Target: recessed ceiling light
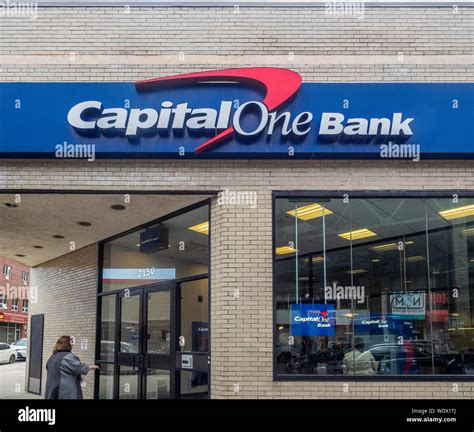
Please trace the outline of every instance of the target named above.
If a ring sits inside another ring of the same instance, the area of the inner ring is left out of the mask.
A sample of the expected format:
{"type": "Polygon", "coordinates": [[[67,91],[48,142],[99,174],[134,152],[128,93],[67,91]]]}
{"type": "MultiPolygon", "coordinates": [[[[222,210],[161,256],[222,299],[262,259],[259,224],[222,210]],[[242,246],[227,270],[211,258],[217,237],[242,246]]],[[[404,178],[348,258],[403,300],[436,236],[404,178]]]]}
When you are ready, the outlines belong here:
{"type": "MultiPolygon", "coordinates": [[[[383,252],[387,251],[394,250],[398,249],[399,245],[398,243],[386,243],[388,244],[384,244],[371,247],[372,250],[379,252],[383,252]]],[[[410,245],[415,243],[412,241],[407,241],[403,243],[405,244],[403,245],[410,245]]]]}
{"type": "Polygon", "coordinates": [[[207,221],[190,227],[187,229],[203,234],[208,235],[209,233],[209,222],[207,221]]]}
{"type": "Polygon", "coordinates": [[[85,227],[90,227],[92,224],[86,221],[80,221],[76,223],[79,225],[85,227]]]}
{"type": "Polygon", "coordinates": [[[121,211],[126,209],[126,206],[121,204],[115,204],[110,206],[111,208],[112,209],[117,211],[121,211]]]}
{"type": "Polygon", "coordinates": [[[374,236],[378,235],[376,233],[366,228],[362,229],[356,230],[338,234],[338,236],[347,240],[356,240],[374,236]]]}
{"type": "Polygon", "coordinates": [[[22,254],[15,254],[16,257],[26,257],[26,255],[22,254]]]}
{"type": "Polygon", "coordinates": [[[413,262],[424,261],[426,258],[423,256],[410,256],[412,257],[407,257],[407,261],[409,262],[413,262]]]}
{"type": "Polygon", "coordinates": [[[442,211],[439,212],[440,215],[447,220],[449,220],[466,217],[474,215],[474,204],[470,205],[469,205],[442,211]]]}
{"type": "Polygon", "coordinates": [[[63,239],[66,237],[62,235],[54,235],[51,237],[58,239],[63,239]]]}
{"type": "Polygon", "coordinates": [[[37,249],[41,249],[44,247],[39,245],[34,245],[33,247],[37,249]]]}
{"type": "Polygon", "coordinates": [[[297,251],[296,249],[288,246],[280,246],[282,247],[278,247],[274,250],[277,255],[281,255],[293,253],[297,251]]]}
{"type": "Polygon", "coordinates": [[[323,215],[323,211],[325,216],[333,213],[330,209],[324,208],[320,205],[315,203],[301,207],[299,207],[293,210],[287,211],[287,215],[288,214],[304,221],[324,216],[323,215]]]}
{"type": "Polygon", "coordinates": [[[3,204],[8,208],[18,208],[18,204],[14,203],[11,203],[7,202],[3,204]]]}
{"type": "Polygon", "coordinates": [[[364,269],[355,269],[353,270],[344,272],[347,274],[350,274],[355,275],[365,273],[368,271],[364,269]]]}

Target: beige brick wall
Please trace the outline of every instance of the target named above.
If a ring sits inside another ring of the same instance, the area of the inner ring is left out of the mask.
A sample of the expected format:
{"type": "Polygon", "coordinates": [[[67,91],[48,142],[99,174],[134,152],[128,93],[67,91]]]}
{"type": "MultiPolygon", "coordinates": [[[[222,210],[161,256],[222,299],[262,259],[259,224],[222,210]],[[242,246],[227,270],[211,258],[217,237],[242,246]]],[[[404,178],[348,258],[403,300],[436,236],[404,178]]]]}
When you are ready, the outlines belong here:
{"type": "MultiPolygon", "coordinates": [[[[42,393],[43,397],[46,381],[46,363],[51,354],[56,340],[63,335],[75,336],[76,342],[74,351],[82,361],[90,364],[94,363],[95,347],[96,301],[98,273],[97,265],[98,261],[98,245],[92,245],[32,268],[31,274],[31,286],[38,287],[38,302],[31,302],[30,309],[30,316],[36,314],[44,314],[44,331],[42,393]],[[87,350],[80,350],[80,339],[87,339],[87,350]]],[[[86,386],[83,388],[84,398],[93,398],[94,375],[90,373],[83,378],[86,386]]],[[[26,374],[28,378],[28,369],[26,374]]]]}
{"type": "Polygon", "coordinates": [[[325,14],[325,8],[240,8],[237,14],[233,8],[131,8],[128,14],[125,8],[52,8],[39,8],[38,19],[8,17],[2,20],[0,51],[0,81],[135,81],[139,79],[199,70],[262,65],[288,67],[300,72],[305,80],[322,81],[447,81],[472,80],[474,75],[472,66],[474,9],[470,8],[365,8],[363,16],[333,16],[325,14]]]}
{"type": "MultiPolygon", "coordinates": [[[[126,14],[122,8],[42,8],[37,21],[11,18],[2,21],[0,52],[0,81],[127,81],[198,70],[262,65],[288,67],[298,71],[306,81],[415,81],[424,82],[469,81],[473,79],[472,55],[474,43],[472,28],[474,9],[461,8],[455,13],[452,8],[367,8],[364,18],[326,16],[323,9],[273,8],[240,8],[240,14],[233,13],[233,8],[137,8],[126,14]]],[[[272,280],[271,191],[284,189],[345,190],[381,190],[474,189],[473,163],[469,161],[423,161],[418,163],[393,161],[101,161],[93,163],[69,161],[0,161],[0,187],[5,189],[186,190],[232,189],[258,191],[257,208],[212,205],[211,250],[212,398],[254,397],[365,398],[474,398],[474,383],[430,382],[411,382],[350,383],[346,393],[342,382],[272,382],[272,280]]],[[[70,291],[66,307],[76,317],[74,305],[90,304],[87,314],[95,314],[95,280],[91,247],[75,253],[80,259],[70,256],[53,261],[71,268],[71,288],[78,277],[85,285],[81,291],[70,291]],[[76,263],[83,263],[87,271],[84,277],[76,263]]],[[[87,315],[87,330],[74,320],[69,325],[67,320],[45,321],[49,332],[46,349],[61,330],[92,335],[94,316],[87,315]]],[[[35,270],[42,285],[53,276],[52,300],[61,282],[53,272],[54,264],[35,270]]],[[[53,302],[41,302],[30,310],[51,310],[53,302]]]]}

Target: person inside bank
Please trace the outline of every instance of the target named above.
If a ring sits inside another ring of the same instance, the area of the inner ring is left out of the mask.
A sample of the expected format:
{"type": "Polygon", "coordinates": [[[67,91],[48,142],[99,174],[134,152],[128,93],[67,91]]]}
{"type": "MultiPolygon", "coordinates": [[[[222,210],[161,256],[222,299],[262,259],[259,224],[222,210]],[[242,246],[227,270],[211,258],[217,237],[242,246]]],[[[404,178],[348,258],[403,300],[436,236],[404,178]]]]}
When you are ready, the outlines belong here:
{"type": "Polygon", "coordinates": [[[378,363],[370,351],[365,351],[365,345],[363,339],[357,336],[354,341],[354,349],[346,353],[343,360],[343,368],[344,374],[351,375],[357,374],[360,375],[373,375],[377,374],[378,363]]]}
{"type": "Polygon", "coordinates": [[[54,347],[53,352],[46,365],[47,377],[45,395],[45,399],[83,399],[82,389],[81,385],[82,379],[82,375],[86,375],[90,371],[99,369],[98,365],[89,365],[80,361],[79,357],[72,353],[73,344],[70,336],[61,336],[57,341],[54,347]]]}

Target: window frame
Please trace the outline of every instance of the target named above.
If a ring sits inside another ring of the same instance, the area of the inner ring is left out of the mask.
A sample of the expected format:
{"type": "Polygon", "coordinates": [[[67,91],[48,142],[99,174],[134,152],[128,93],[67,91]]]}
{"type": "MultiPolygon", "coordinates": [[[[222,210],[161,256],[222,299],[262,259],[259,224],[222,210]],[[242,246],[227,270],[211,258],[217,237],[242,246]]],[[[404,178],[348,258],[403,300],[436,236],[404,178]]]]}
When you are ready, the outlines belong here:
{"type": "Polygon", "coordinates": [[[12,275],[12,267],[10,265],[6,264],[4,264],[3,269],[3,274],[5,277],[5,279],[10,280],[10,279],[12,275]]]}
{"type": "Polygon", "coordinates": [[[12,312],[18,312],[19,310],[19,299],[17,298],[13,298],[11,304],[11,308],[12,312]]]}
{"type": "Polygon", "coordinates": [[[345,382],[386,382],[437,381],[470,382],[474,381],[474,375],[407,375],[381,376],[373,375],[369,376],[333,375],[283,374],[277,374],[277,351],[278,333],[276,327],[276,309],[277,305],[276,298],[276,255],[275,251],[276,243],[276,225],[275,220],[276,202],[277,198],[308,199],[343,198],[347,194],[350,199],[359,198],[451,198],[456,195],[460,198],[474,198],[474,190],[416,190],[412,191],[394,190],[278,190],[272,191],[272,316],[272,332],[273,336],[272,361],[273,369],[272,373],[274,382],[285,381],[322,381],[345,382]]]}
{"type": "Polygon", "coordinates": [[[27,285],[29,281],[29,273],[25,271],[22,271],[22,276],[21,274],[22,279],[22,283],[25,285],[27,285]]]}

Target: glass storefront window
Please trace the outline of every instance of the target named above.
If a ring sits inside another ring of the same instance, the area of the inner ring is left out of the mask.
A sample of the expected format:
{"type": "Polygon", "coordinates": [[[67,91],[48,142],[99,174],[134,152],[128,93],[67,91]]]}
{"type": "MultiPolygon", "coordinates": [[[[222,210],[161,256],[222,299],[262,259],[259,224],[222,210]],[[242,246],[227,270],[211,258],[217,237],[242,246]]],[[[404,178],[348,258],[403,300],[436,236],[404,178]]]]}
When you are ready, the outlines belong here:
{"type": "Polygon", "coordinates": [[[104,292],[160,282],[167,280],[207,273],[208,269],[208,212],[209,206],[203,206],[118,238],[104,244],[104,254],[102,278],[102,291],[104,292]]]}
{"type": "Polygon", "coordinates": [[[275,262],[276,346],[276,375],[346,375],[350,376],[451,375],[473,374],[474,367],[474,199],[391,197],[355,198],[277,198],[275,208],[275,262]]]}

